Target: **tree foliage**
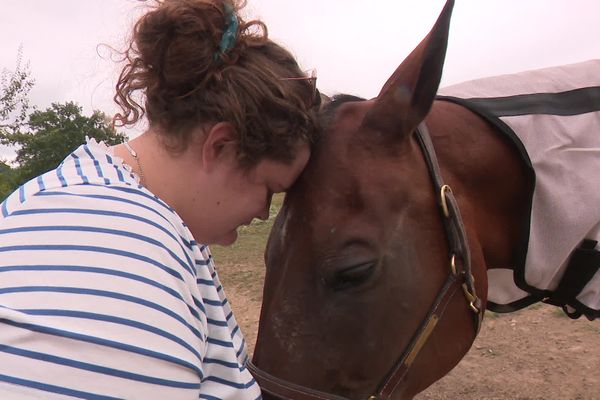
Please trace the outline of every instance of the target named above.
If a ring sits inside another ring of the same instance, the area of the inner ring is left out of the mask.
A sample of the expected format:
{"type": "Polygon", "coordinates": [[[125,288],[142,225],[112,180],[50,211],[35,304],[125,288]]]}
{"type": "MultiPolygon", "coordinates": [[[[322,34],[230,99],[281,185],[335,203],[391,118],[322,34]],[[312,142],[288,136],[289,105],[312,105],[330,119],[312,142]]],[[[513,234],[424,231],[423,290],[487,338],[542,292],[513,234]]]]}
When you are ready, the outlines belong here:
{"type": "Polygon", "coordinates": [[[23,53],[22,48],[19,48],[15,69],[11,71],[5,68],[0,71],[0,143],[4,143],[6,133],[14,133],[20,129],[25,122],[30,108],[28,95],[35,82],[31,75],[28,63],[23,63],[23,53]]]}
{"type": "Polygon", "coordinates": [[[82,115],[82,108],[73,102],[68,102],[63,104],[55,103],[49,108],[44,111],[35,110],[29,117],[26,132],[18,132],[5,135],[6,143],[17,147],[16,163],[18,164],[18,183],[22,184],[28,180],[56,167],[69,154],[85,141],[86,137],[94,138],[98,141],[103,141],[108,145],[113,145],[125,141],[125,135],[115,131],[106,115],[99,111],[94,111],[90,117],[82,115]]]}
{"type": "Polygon", "coordinates": [[[0,202],[11,193],[15,189],[16,185],[16,171],[6,164],[0,161],[0,202]]]}
{"type": "Polygon", "coordinates": [[[1,69],[0,74],[0,144],[12,147],[17,155],[15,162],[8,164],[0,160],[0,202],[16,188],[30,179],[54,168],[89,137],[112,145],[125,141],[125,135],[115,131],[106,115],[99,111],[94,111],[90,117],[82,115],[82,108],[75,103],[69,102],[63,104],[55,103],[42,112],[29,107],[29,93],[34,84],[28,64],[23,62],[23,52],[21,47],[18,52],[15,70],[1,69]]]}

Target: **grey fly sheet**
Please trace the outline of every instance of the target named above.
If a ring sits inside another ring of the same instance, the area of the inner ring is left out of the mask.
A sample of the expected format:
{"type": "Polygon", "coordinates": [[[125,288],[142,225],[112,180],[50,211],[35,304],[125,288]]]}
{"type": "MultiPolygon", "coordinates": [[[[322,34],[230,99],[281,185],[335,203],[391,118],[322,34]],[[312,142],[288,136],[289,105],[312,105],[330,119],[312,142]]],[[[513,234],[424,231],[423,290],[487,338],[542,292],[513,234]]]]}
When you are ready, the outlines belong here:
{"type": "Polygon", "coordinates": [[[600,317],[600,255],[598,243],[600,239],[600,59],[581,63],[476,80],[441,89],[439,99],[455,102],[465,106],[490,122],[503,135],[514,144],[528,167],[534,184],[531,189],[530,220],[523,224],[523,241],[514,270],[498,268],[488,269],[489,285],[489,308],[494,311],[505,312],[516,310],[541,300],[563,307],[568,314],[574,317],[584,315],[591,319],[600,317]]]}

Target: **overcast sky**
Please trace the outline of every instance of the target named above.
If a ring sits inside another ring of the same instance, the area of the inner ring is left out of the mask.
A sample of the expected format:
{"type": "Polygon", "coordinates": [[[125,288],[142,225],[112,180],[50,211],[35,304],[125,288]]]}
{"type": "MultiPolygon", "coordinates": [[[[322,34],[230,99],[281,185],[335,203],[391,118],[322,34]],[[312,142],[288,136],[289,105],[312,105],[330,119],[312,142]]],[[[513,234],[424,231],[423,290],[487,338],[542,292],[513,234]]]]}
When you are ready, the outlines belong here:
{"type": "MultiPolygon", "coordinates": [[[[367,97],[374,97],[387,78],[431,28],[444,4],[445,0],[248,0],[247,13],[266,22],[272,38],[289,48],[297,56],[304,69],[316,68],[318,72],[318,85],[325,94],[349,93],[367,97]]],[[[111,115],[117,110],[112,102],[112,91],[119,68],[111,58],[108,49],[98,45],[103,43],[122,49],[133,22],[143,9],[143,3],[137,0],[0,0],[0,68],[13,69],[19,45],[23,47],[24,59],[29,61],[32,75],[36,82],[30,96],[32,103],[43,110],[53,102],[77,101],[87,115],[96,108],[111,115]]],[[[457,0],[452,19],[450,37],[442,86],[480,77],[529,69],[577,62],[600,57],[600,0],[457,0]]],[[[10,152],[0,148],[0,158],[10,157],[10,152]]],[[[132,136],[138,133],[138,129],[129,131],[132,136]]]]}

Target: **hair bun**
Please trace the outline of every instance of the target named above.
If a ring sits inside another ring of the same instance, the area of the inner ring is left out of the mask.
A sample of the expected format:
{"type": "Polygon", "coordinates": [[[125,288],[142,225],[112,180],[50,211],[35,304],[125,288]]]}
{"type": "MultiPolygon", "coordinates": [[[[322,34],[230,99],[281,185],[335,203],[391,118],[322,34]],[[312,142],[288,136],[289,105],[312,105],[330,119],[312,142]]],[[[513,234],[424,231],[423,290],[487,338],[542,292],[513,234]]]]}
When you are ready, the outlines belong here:
{"type": "Polygon", "coordinates": [[[193,128],[208,122],[227,121],[233,124],[240,138],[240,153],[249,160],[269,152],[274,158],[276,149],[284,159],[299,137],[310,137],[314,122],[306,105],[306,98],[314,94],[314,88],[305,80],[284,80],[289,77],[301,77],[302,73],[296,61],[288,51],[268,39],[267,27],[260,21],[245,21],[237,14],[244,4],[231,0],[165,0],[153,8],[135,24],[131,44],[125,53],[126,64],[119,78],[115,100],[124,112],[114,117],[115,125],[132,125],[146,113],[151,127],[182,139],[181,143],[185,142],[193,128]],[[145,96],[144,106],[134,99],[137,92],[145,96]]]}

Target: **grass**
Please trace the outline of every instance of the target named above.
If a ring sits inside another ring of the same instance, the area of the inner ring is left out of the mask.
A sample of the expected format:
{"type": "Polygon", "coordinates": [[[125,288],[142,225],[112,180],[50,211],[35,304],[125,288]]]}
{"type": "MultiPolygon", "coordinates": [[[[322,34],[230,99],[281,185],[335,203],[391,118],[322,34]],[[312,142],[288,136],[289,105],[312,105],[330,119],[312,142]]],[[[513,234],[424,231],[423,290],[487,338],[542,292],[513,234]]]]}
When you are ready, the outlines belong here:
{"type": "Polygon", "coordinates": [[[495,319],[500,318],[501,314],[489,310],[485,310],[485,319],[495,319]]]}
{"type": "Polygon", "coordinates": [[[586,326],[590,331],[599,335],[600,335],[600,327],[589,324],[589,325],[586,326]]]}
{"type": "Polygon", "coordinates": [[[565,313],[562,308],[558,307],[554,307],[551,312],[554,317],[563,318],[570,318],[565,313]]]}
{"type": "Polygon", "coordinates": [[[545,304],[541,302],[537,302],[527,307],[529,309],[534,310],[541,309],[544,305],[545,304]]]}

